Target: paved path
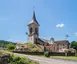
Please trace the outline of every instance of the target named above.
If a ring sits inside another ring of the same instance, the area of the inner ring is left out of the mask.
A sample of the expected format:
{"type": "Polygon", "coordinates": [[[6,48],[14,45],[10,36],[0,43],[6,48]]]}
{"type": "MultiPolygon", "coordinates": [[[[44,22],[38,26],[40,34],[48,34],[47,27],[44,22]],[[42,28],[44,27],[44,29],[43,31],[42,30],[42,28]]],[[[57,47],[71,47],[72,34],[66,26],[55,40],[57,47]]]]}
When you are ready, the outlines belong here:
{"type": "Polygon", "coordinates": [[[14,55],[20,56],[24,56],[25,58],[25,56],[33,60],[39,61],[40,64],[77,64],[77,61],[72,61],[66,60],[54,59],[50,58],[38,57],[29,55],[21,54],[14,53],[14,55]]]}

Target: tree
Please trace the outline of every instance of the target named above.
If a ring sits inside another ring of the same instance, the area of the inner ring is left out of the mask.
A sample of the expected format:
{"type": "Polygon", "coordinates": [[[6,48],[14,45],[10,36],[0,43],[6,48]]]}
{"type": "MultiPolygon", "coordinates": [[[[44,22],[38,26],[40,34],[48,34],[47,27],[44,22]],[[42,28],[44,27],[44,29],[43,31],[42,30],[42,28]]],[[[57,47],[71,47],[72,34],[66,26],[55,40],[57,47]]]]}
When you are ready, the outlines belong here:
{"type": "Polygon", "coordinates": [[[72,41],[70,45],[71,45],[71,48],[73,48],[77,50],[77,42],[76,41],[72,41]]]}
{"type": "Polygon", "coordinates": [[[16,46],[14,44],[10,43],[7,45],[7,48],[10,50],[14,50],[16,46]]]}
{"type": "Polygon", "coordinates": [[[7,41],[3,40],[0,40],[0,47],[7,48],[7,45],[10,43],[14,43],[12,42],[7,41]]]}

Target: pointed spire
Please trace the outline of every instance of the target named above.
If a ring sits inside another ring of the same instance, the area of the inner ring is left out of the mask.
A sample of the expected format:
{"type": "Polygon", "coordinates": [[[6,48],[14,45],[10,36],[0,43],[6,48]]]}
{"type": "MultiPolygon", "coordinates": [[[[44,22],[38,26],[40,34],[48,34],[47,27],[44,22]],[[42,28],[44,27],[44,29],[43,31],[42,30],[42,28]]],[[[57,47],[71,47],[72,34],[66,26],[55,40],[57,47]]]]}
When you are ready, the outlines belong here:
{"type": "Polygon", "coordinates": [[[35,11],[33,9],[33,13],[32,20],[38,24],[39,26],[39,24],[36,19],[35,11]]]}
{"type": "Polygon", "coordinates": [[[33,12],[32,19],[28,25],[33,24],[31,23],[36,23],[40,26],[36,19],[35,13],[34,9],[33,12]]]}
{"type": "Polygon", "coordinates": [[[33,13],[32,20],[36,21],[35,11],[33,9],[33,13]]]}

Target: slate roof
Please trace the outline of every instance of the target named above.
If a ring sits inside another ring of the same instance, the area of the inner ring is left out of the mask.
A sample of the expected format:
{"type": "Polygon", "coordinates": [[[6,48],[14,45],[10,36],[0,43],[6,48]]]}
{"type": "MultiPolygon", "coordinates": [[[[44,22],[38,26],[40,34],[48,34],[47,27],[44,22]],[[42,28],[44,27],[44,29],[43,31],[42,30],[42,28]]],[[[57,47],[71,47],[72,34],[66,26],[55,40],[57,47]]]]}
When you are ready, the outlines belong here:
{"type": "MultiPolygon", "coordinates": [[[[52,42],[49,41],[51,40],[47,40],[42,38],[39,38],[37,39],[44,43],[46,43],[53,44],[52,42]]],[[[56,40],[58,41],[54,41],[54,43],[55,44],[61,43],[65,43],[69,41],[67,40],[56,40]]]]}
{"type": "Polygon", "coordinates": [[[40,39],[46,43],[49,43],[49,40],[43,39],[42,38],[40,39]]]}
{"type": "Polygon", "coordinates": [[[49,43],[49,40],[44,39],[40,38],[37,39],[44,43],[49,43]]]}
{"type": "Polygon", "coordinates": [[[29,23],[28,25],[33,24],[31,23],[36,23],[38,26],[39,24],[36,19],[35,12],[34,10],[33,13],[32,19],[29,23]]]}
{"type": "Polygon", "coordinates": [[[58,43],[61,43],[68,42],[68,40],[58,40],[54,42],[58,43]]]}

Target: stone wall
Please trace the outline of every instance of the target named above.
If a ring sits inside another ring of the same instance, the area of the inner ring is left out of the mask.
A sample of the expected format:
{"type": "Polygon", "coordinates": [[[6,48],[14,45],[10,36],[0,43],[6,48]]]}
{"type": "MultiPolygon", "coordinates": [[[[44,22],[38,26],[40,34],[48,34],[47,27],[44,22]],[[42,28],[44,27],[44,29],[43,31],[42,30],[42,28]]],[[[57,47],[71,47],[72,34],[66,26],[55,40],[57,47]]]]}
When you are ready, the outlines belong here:
{"type": "MultiPolygon", "coordinates": [[[[67,56],[65,55],[70,56],[75,56],[75,53],[67,52],[69,53],[59,52],[49,52],[50,56],[67,56]]],[[[18,53],[24,54],[35,55],[44,55],[44,52],[31,52],[19,51],[13,51],[11,52],[18,53]]]]}

